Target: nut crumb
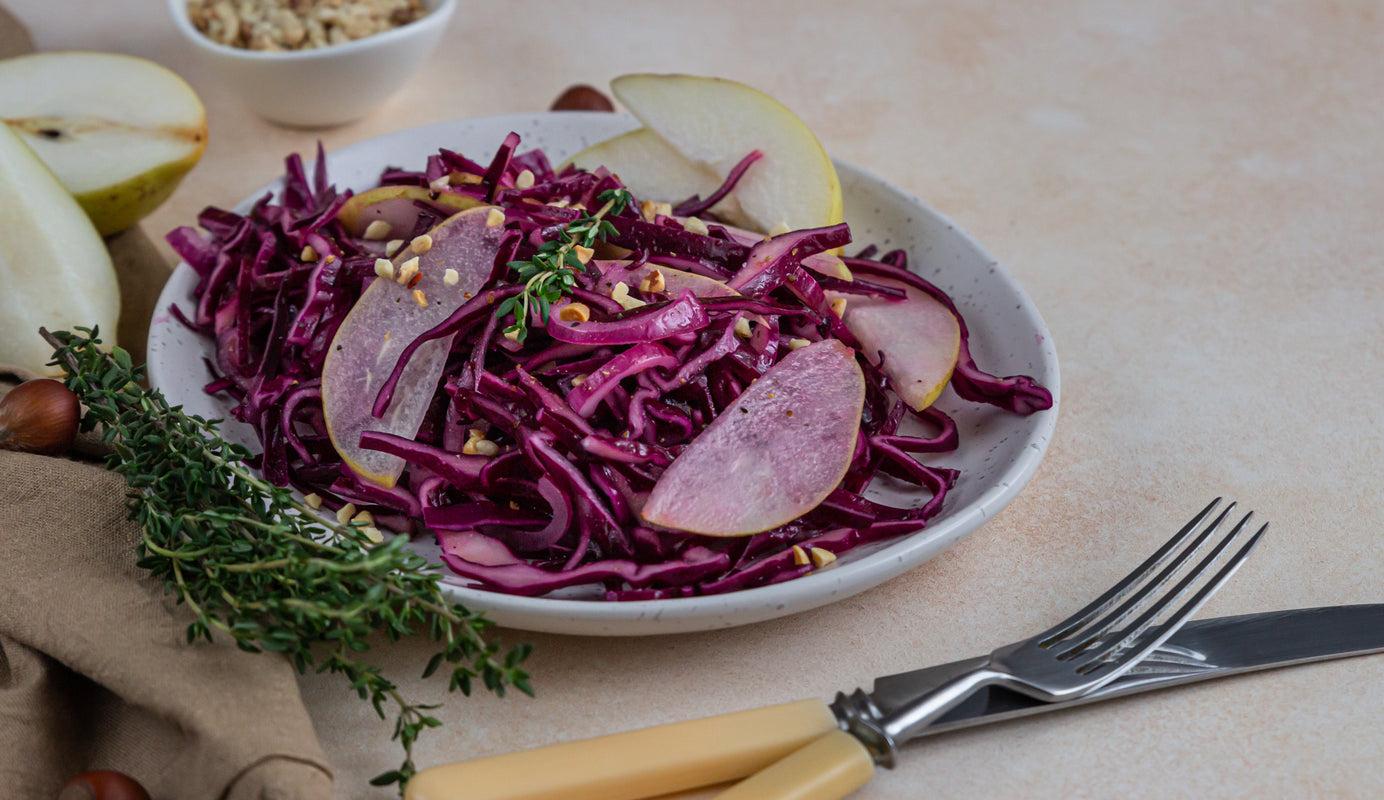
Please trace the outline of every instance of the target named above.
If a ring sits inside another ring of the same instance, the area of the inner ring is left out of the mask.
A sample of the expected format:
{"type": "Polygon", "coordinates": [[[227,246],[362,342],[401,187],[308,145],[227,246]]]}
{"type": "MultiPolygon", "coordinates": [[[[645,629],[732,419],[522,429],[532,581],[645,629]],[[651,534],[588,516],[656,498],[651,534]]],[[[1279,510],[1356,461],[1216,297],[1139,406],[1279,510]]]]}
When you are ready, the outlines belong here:
{"type": "Polygon", "coordinates": [[[443,280],[445,285],[454,286],[458,284],[459,280],[459,274],[454,268],[448,268],[444,271],[443,280]]]}
{"type": "Polygon", "coordinates": [[[365,538],[373,544],[378,544],[383,542],[383,536],[379,529],[372,525],[367,525],[359,529],[365,538]]]}
{"type": "Polygon", "coordinates": [[[415,255],[422,255],[428,252],[432,248],[433,240],[431,236],[427,234],[423,234],[411,240],[410,249],[415,255]]]}
{"type": "Polygon", "coordinates": [[[419,289],[413,289],[413,296],[419,307],[426,307],[428,304],[423,290],[419,289]]]}
{"type": "Polygon", "coordinates": [[[822,548],[814,547],[809,549],[813,566],[819,569],[827,566],[835,561],[837,557],[833,552],[822,548]]]}
{"type": "Polygon", "coordinates": [[[395,277],[395,270],[391,261],[385,258],[376,258],[374,265],[376,275],[387,280],[393,280],[395,277]]]}
{"type": "Polygon", "coordinates": [[[492,208],[487,212],[486,223],[487,227],[496,227],[504,224],[506,219],[503,211],[498,208],[492,208]]]}
{"type": "Polygon", "coordinates": [[[515,185],[518,189],[525,190],[531,188],[535,182],[535,177],[533,172],[528,169],[524,169],[516,176],[515,185]]]}
{"type": "Polygon", "coordinates": [[[563,307],[558,313],[558,319],[563,322],[587,322],[590,318],[590,310],[588,306],[579,302],[573,302],[563,307]]]}
{"type": "Polygon", "coordinates": [[[355,516],[357,510],[354,504],[349,502],[337,510],[336,515],[336,519],[339,524],[345,525],[355,516]]]}
{"type": "Polygon", "coordinates": [[[305,496],[305,502],[309,508],[315,510],[320,509],[323,503],[323,499],[318,493],[310,493],[305,496]]]}
{"type": "Polygon", "coordinates": [[[377,220],[370,221],[363,234],[362,239],[378,241],[384,240],[388,237],[391,231],[391,225],[383,220],[377,220]]]}
{"type": "Polygon", "coordinates": [[[416,257],[412,257],[403,262],[400,266],[396,274],[396,281],[402,285],[407,285],[419,272],[419,259],[416,257]]]}
{"type": "Polygon", "coordinates": [[[632,310],[647,305],[643,300],[629,296],[629,286],[622,281],[616,283],[611,292],[611,297],[626,310],[632,310]]]}
{"type": "Polygon", "coordinates": [[[709,230],[704,221],[696,217],[690,217],[684,223],[684,229],[689,232],[701,235],[709,235],[709,230]]]}
{"type": "Polygon", "coordinates": [[[663,292],[667,286],[662,272],[657,269],[653,269],[641,282],[639,287],[641,291],[652,293],[663,292]]]}
{"type": "Polygon", "coordinates": [[[304,247],[300,256],[300,261],[307,263],[318,261],[318,255],[315,249],[310,245],[304,247]]]}
{"type": "Polygon", "coordinates": [[[789,339],[786,344],[790,350],[796,350],[809,345],[811,343],[809,340],[802,338],[795,337],[789,339]]]}
{"type": "Polygon", "coordinates": [[[450,187],[451,183],[451,179],[450,174],[440,176],[429,183],[430,190],[437,192],[444,191],[450,187]]]}
{"type": "Polygon", "coordinates": [[[833,313],[839,318],[843,318],[846,310],[847,301],[845,297],[839,297],[830,302],[830,307],[833,313]]]}
{"type": "Polygon", "coordinates": [[[793,554],[793,561],[796,566],[804,566],[810,563],[809,557],[806,551],[799,545],[794,544],[791,549],[793,554]]]}

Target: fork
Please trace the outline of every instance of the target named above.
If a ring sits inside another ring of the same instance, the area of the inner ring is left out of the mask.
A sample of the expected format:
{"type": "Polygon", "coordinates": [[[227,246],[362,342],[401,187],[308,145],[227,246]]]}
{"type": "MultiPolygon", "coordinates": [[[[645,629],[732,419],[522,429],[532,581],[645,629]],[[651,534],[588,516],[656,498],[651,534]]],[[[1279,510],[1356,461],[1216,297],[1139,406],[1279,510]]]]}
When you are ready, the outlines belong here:
{"type": "Polygon", "coordinates": [[[1174,586],[1167,588],[1233,511],[1233,502],[1203,528],[1222,500],[1214,500],[1133,572],[1072,617],[1034,637],[995,649],[982,667],[941,684],[890,714],[881,714],[863,690],[838,694],[834,704],[806,700],[424,769],[408,783],[407,800],[636,800],[749,777],[717,798],[723,800],[833,800],[868,782],[876,764],[893,767],[898,746],[913,738],[931,722],[981,687],[998,684],[1046,701],[1068,699],[1098,689],[1127,671],[1177,631],[1238,568],[1268,529],[1264,524],[1188,601],[1178,604],[1208,573],[1250,522],[1252,512],[1242,519],[1174,586]],[[1151,627],[1170,611],[1171,615],[1157,630],[1151,627]]]}
{"type": "Polygon", "coordinates": [[[998,685],[1050,703],[1067,700],[1095,691],[1125,673],[1165,642],[1233,575],[1257,545],[1269,526],[1265,523],[1188,601],[1177,604],[1211,569],[1252,520],[1253,512],[1247,513],[1214,548],[1170,589],[1165,589],[1235,509],[1233,501],[1203,530],[1195,532],[1222,501],[1217,497],[1140,566],[1083,609],[1045,632],[993,650],[985,665],[949,680],[889,714],[880,714],[862,689],[848,696],[839,693],[832,707],[843,729],[829,733],[717,796],[716,800],[836,800],[864,784],[872,776],[874,764],[893,768],[898,745],[913,738],[933,721],[983,687],[998,685]],[[1149,629],[1169,610],[1167,621],[1154,631],[1149,629]]]}

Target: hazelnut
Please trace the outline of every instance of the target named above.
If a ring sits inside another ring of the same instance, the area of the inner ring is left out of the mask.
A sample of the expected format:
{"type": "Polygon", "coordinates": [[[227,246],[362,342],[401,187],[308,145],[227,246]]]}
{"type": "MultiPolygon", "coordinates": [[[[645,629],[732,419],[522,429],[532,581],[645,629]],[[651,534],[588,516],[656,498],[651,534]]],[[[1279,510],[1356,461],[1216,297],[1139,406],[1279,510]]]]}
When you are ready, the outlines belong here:
{"type": "Polygon", "coordinates": [[[550,107],[551,111],[602,111],[609,112],[615,110],[612,102],[603,93],[591,86],[584,84],[577,84],[566,89],[559,95],[550,107]]]}

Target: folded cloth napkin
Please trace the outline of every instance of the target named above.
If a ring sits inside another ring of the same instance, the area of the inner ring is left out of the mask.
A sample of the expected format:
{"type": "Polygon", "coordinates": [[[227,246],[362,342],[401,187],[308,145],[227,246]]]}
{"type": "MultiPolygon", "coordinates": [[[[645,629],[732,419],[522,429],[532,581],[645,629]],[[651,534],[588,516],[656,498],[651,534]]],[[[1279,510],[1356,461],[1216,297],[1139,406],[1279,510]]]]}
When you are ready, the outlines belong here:
{"type": "MultiPolygon", "coordinates": [[[[0,797],[52,799],[68,777],[92,769],[116,769],[143,783],[157,800],[324,800],[332,796],[332,775],[301,699],[291,664],[277,655],[242,653],[228,638],[187,644],[186,629],[193,616],[136,566],[135,546],[142,532],[127,516],[124,479],[94,462],[0,451],[0,788],[0,797]]],[[[120,265],[125,299],[120,339],[141,353],[147,308],[168,270],[161,260],[131,259],[120,265]],[[145,291],[128,291],[131,274],[148,278],[145,291]]],[[[73,454],[99,455],[99,441],[83,436],[73,454]]],[[[147,242],[137,230],[129,235],[147,253],[147,242]]],[[[14,384],[0,373],[0,396],[14,384]]],[[[121,263],[119,240],[108,242],[121,263]]]]}
{"type": "Polygon", "coordinates": [[[135,545],[141,535],[138,526],[126,518],[123,479],[92,463],[0,451],[0,784],[6,797],[52,798],[66,778],[89,769],[116,769],[133,776],[160,799],[314,799],[331,797],[331,773],[300,697],[291,666],[280,656],[240,652],[228,639],[187,644],[185,632],[191,616],[136,566],[135,545]]]}

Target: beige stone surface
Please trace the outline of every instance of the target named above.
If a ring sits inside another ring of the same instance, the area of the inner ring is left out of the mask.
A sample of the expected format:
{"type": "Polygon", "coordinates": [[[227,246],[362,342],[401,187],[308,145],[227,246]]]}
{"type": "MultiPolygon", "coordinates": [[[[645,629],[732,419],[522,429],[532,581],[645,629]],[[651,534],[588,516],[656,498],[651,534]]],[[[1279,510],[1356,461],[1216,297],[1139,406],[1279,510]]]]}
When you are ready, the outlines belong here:
{"type": "MultiPolygon", "coordinates": [[[[175,34],[161,0],[94,3],[6,0],[43,49],[103,49],[148,56],[181,72],[205,98],[212,131],[205,160],[148,224],[152,232],[189,222],[204,204],[231,205],[278,173],[283,155],[321,138],[330,149],[406,126],[456,117],[541,109],[570,82],[600,84],[625,71],[680,71],[731,76],[765,89],[802,115],[834,155],[880,174],[952,216],[992,250],[1035,298],[1054,334],[1064,370],[1061,419],[1047,459],[1026,492],[986,527],[930,563],[869,593],[789,619],[713,634],[625,640],[506,634],[535,642],[536,699],[446,698],[443,729],[419,743],[418,762],[428,764],[804,697],[826,697],[883,673],[971,655],[1046,626],[1120,575],[1214,493],[1238,497],[1274,523],[1270,537],[1207,615],[1381,600],[1384,479],[1384,98],[1383,19],[1376,3],[1307,0],[1245,4],[1055,0],[1042,3],[615,3],[463,2],[444,46],[387,106],[361,122],[320,133],[275,128],[252,117],[175,34]]],[[[934,797],[1383,797],[1384,656],[1257,675],[929,740],[855,795],[864,800],[934,797]]],[[[337,764],[340,797],[389,797],[364,781],[396,763],[389,729],[332,677],[302,682],[323,743],[337,764]]],[[[422,646],[403,644],[381,658],[397,674],[417,674],[426,658],[422,646]]],[[[439,686],[406,679],[409,695],[443,702],[439,686]]]]}

